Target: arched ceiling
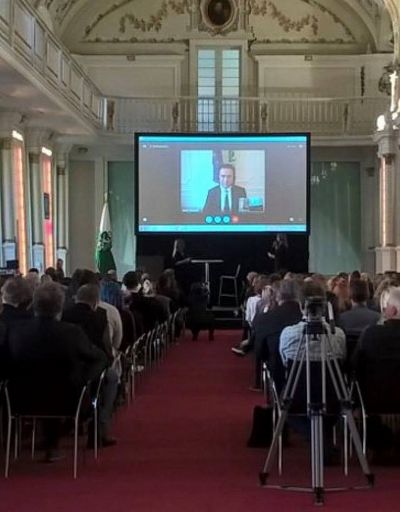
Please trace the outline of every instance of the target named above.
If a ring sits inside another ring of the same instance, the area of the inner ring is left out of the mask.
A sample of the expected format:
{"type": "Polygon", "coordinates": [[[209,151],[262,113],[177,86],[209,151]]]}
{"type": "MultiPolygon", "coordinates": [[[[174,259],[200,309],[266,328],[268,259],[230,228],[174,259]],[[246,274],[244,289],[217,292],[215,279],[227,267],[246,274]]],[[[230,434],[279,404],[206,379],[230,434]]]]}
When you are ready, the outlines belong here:
{"type": "MultiPolygon", "coordinates": [[[[341,48],[345,54],[368,51],[394,51],[399,57],[400,0],[235,0],[238,5],[240,21],[236,28],[248,33],[249,38],[269,44],[305,44],[341,48]]],[[[214,34],[201,33],[199,0],[31,0],[40,11],[47,10],[51,17],[55,31],[72,51],[80,54],[126,52],[126,45],[134,43],[169,43],[186,41],[195,33],[204,37],[214,37],[214,34]]]]}

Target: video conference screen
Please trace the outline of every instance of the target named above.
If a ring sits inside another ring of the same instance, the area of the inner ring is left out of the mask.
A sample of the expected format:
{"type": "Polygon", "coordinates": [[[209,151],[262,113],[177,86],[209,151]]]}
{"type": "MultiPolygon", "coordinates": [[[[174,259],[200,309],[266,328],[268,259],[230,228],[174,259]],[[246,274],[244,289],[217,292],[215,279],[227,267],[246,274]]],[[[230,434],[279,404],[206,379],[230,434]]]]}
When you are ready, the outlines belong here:
{"type": "Polygon", "coordinates": [[[138,233],[253,233],[267,232],[306,233],[309,229],[308,220],[309,154],[310,134],[254,134],[242,135],[194,134],[135,134],[136,197],[136,229],[138,233]]]}

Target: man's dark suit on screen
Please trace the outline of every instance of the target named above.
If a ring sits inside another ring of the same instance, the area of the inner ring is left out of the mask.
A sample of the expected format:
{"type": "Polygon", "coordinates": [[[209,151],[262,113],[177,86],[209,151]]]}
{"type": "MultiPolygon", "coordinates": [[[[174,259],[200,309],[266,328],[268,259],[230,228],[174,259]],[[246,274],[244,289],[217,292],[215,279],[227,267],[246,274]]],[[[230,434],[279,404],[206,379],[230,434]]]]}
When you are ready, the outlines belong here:
{"type": "MultiPolygon", "coordinates": [[[[221,205],[221,187],[218,185],[208,191],[207,198],[203,210],[205,214],[215,215],[217,214],[224,213],[224,205],[221,205]]],[[[239,198],[247,198],[246,190],[242,187],[236,185],[232,185],[231,190],[231,199],[232,203],[231,210],[225,212],[228,213],[238,213],[239,209],[239,198]]],[[[222,196],[224,196],[225,191],[223,190],[222,196]]]]}

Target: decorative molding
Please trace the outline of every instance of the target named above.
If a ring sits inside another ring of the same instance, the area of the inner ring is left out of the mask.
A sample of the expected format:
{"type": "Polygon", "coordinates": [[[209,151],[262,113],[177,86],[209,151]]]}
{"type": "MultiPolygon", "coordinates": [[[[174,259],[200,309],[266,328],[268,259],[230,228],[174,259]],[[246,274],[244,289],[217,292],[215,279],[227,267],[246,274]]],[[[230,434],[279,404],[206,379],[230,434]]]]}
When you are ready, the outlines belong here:
{"type": "Polygon", "coordinates": [[[132,13],[128,13],[121,17],[119,31],[122,35],[126,32],[126,24],[128,23],[138,30],[144,32],[148,32],[152,30],[159,32],[162,27],[162,21],[166,19],[172,13],[180,15],[181,14],[190,14],[190,4],[189,0],[163,0],[160,7],[155,14],[151,14],[147,19],[137,17],[132,13]]]}
{"type": "Polygon", "coordinates": [[[213,35],[222,34],[238,29],[238,7],[235,0],[201,0],[200,3],[201,21],[198,27],[199,31],[205,31],[213,35]]]}
{"type": "MultiPolygon", "coordinates": [[[[162,0],[159,7],[146,17],[141,17],[134,14],[133,9],[120,17],[118,31],[119,35],[104,37],[100,35],[91,37],[91,35],[100,22],[118,10],[129,5],[135,0],[119,0],[98,15],[86,26],[82,43],[108,43],[139,42],[145,43],[162,42],[181,42],[182,39],[169,38],[159,39],[153,38],[121,37],[120,35],[126,34],[129,25],[136,30],[144,33],[152,31],[159,32],[163,27],[163,22],[172,14],[182,15],[186,14],[192,18],[191,28],[207,32],[212,35],[221,34],[238,29],[239,11],[237,0],[162,0]],[[210,9],[223,8],[225,3],[225,16],[222,9],[221,14],[214,12],[211,16],[216,16],[215,20],[210,19],[210,9]],[[222,16],[220,20],[217,16],[222,16]]],[[[257,42],[273,43],[340,44],[356,44],[356,38],[347,24],[330,9],[317,0],[298,0],[310,6],[314,11],[298,19],[292,17],[279,8],[277,0],[244,0],[245,19],[252,15],[264,18],[268,17],[273,20],[287,33],[299,32],[305,28],[310,28],[315,38],[309,37],[294,40],[283,38],[273,40],[269,39],[257,40],[257,42]],[[329,16],[336,24],[340,25],[347,37],[332,39],[320,38],[320,21],[315,13],[316,10],[329,16]]],[[[242,4],[240,10],[244,10],[242,4]]]]}
{"type": "Polygon", "coordinates": [[[44,4],[47,10],[51,12],[54,20],[60,25],[61,25],[67,16],[74,6],[80,0],[59,0],[57,3],[57,0],[45,0],[44,4]],[[52,9],[53,5],[55,7],[52,9]]]}
{"type": "Polygon", "coordinates": [[[128,39],[123,39],[114,37],[110,39],[108,38],[97,37],[90,40],[84,41],[84,43],[103,43],[110,44],[133,43],[151,44],[160,43],[168,44],[174,43],[182,43],[187,44],[187,39],[167,38],[143,38],[131,37],[128,39]]]}
{"type": "MultiPolygon", "coordinates": [[[[248,0],[249,10],[249,14],[264,17],[268,16],[272,19],[276,20],[280,27],[286,32],[299,32],[306,27],[310,27],[314,35],[318,37],[319,31],[319,25],[318,18],[313,14],[309,14],[300,19],[295,20],[278,8],[274,1],[268,0],[248,0]]],[[[340,25],[353,43],[357,40],[350,29],[333,11],[316,0],[300,0],[311,7],[317,8],[321,12],[330,16],[334,22],[340,25]]],[[[302,40],[302,42],[325,42],[324,38],[319,38],[317,41],[313,40],[302,40]]],[[[334,42],[339,43],[344,40],[340,39],[334,42]]]]}
{"type": "MultiPolygon", "coordinates": [[[[162,22],[171,14],[175,14],[179,15],[186,14],[190,16],[193,9],[191,5],[191,0],[162,0],[161,5],[156,12],[149,15],[146,19],[135,16],[133,13],[127,13],[120,17],[118,33],[125,34],[127,29],[128,24],[132,25],[135,29],[144,32],[154,31],[159,32],[162,28],[162,22]]],[[[149,39],[142,39],[135,37],[131,37],[127,39],[119,37],[103,38],[98,36],[89,39],[90,35],[98,24],[109,15],[132,2],[134,0],[123,0],[114,4],[105,11],[99,14],[85,29],[85,33],[83,38],[83,42],[92,43],[110,43],[133,42],[141,42],[146,43],[163,42],[167,43],[174,42],[183,42],[174,38],[160,39],[153,38],[149,39]]]]}
{"type": "Polygon", "coordinates": [[[390,76],[395,72],[400,72],[400,64],[395,63],[391,62],[383,68],[384,70],[379,80],[378,85],[378,90],[383,93],[388,94],[386,95],[391,96],[392,92],[392,88],[390,76]]]}
{"type": "Polygon", "coordinates": [[[255,0],[249,0],[250,14],[263,17],[268,16],[272,19],[277,20],[278,23],[285,32],[290,32],[294,30],[299,31],[305,27],[310,26],[314,35],[317,35],[319,30],[318,19],[315,15],[308,14],[299,20],[292,19],[277,8],[277,6],[271,1],[264,0],[260,3],[255,0]]]}
{"type": "Polygon", "coordinates": [[[258,44],[290,44],[294,45],[296,44],[300,45],[305,44],[318,44],[325,45],[329,44],[353,46],[355,42],[346,41],[340,38],[334,39],[324,39],[326,38],[312,39],[305,38],[297,39],[258,39],[258,38],[251,41],[251,46],[258,44]]]}

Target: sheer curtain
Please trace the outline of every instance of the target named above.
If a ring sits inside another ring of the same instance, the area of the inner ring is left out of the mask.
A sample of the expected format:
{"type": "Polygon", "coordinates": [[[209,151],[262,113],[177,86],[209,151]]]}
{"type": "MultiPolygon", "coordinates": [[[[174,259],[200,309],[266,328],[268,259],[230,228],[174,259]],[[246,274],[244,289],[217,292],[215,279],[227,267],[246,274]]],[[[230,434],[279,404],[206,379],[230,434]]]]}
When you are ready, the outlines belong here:
{"type": "Polygon", "coordinates": [[[309,270],[326,274],[333,274],[339,271],[349,271],[360,269],[361,259],[361,210],[360,167],[358,162],[313,162],[311,168],[311,234],[309,242],[310,255],[309,270]]]}
{"type": "Polygon", "coordinates": [[[108,180],[109,202],[112,234],[113,238],[113,253],[117,268],[119,279],[128,271],[136,268],[135,253],[134,220],[134,177],[133,162],[128,161],[124,162],[110,162],[108,164],[108,180]]]}

